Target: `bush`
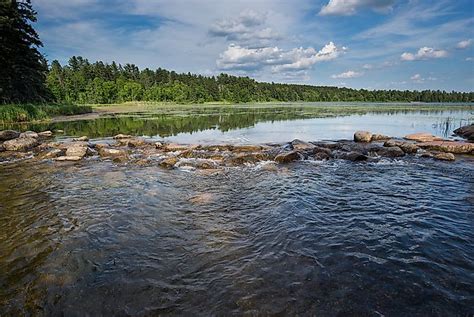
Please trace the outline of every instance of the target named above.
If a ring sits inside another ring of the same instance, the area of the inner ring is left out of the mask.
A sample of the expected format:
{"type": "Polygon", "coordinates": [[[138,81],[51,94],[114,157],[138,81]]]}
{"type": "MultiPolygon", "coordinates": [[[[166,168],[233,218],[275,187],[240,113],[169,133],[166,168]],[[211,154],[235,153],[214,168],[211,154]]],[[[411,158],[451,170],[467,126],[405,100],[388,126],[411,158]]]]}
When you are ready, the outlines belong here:
{"type": "Polygon", "coordinates": [[[42,120],[47,119],[53,116],[64,115],[71,115],[88,113],[92,112],[92,108],[88,106],[67,105],[57,104],[13,104],[9,105],[0,105],[0,122],[5,123],[24,122],[42,120]]]}

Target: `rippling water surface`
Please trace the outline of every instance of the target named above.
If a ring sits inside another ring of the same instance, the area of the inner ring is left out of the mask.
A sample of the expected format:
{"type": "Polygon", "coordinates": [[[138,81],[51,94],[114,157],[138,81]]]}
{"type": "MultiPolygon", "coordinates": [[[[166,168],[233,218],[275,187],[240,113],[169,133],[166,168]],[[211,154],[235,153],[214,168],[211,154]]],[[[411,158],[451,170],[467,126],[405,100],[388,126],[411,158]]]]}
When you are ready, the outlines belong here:
{"type": "Polygon", "coordinates": [[[49,315],[211,315],[272,314],[333,316],[339,315],[391,316],[396,315],[465,316],[474,313],[474,162],[468,157],[452,163],[413,159],[361,164],[341,161],[297,163],[271,171],[260,165],[229,169],[213,173],[118,165],[108,162],[89,161],[58,167],[48,162],[25,166],[22,162],[0,165],[0,315],[44,314],[49,315]]]}

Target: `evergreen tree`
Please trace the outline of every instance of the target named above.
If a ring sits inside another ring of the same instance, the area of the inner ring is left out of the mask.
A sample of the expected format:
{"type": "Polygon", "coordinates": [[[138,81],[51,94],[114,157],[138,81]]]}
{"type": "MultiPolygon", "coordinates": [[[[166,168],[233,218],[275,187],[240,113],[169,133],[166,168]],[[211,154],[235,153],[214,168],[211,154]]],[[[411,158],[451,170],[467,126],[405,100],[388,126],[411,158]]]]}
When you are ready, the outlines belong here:
{"type": "Polygon", "coordinates": [[[31,23],[36,21],[36,12],[32,9],[31,0],[0,0],[0,103],[25,102],[33,102],[44,101],[48,99],[49,95],[45,85],[45,78],[47,69],[47,65],[44,58],[38,50],[42,44],[37,33],[32,26],[31,23]]]}

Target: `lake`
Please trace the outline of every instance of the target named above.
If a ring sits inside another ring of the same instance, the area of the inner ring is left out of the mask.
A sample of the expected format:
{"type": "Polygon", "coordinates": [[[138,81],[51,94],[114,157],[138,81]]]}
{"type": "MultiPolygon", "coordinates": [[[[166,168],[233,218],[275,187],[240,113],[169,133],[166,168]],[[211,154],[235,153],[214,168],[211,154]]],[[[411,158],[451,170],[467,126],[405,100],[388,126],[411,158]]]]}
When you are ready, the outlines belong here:
{"type": "MultiPolygon", "coordinates": [[[[209,173],[179,169],[166,170],[159,167],[116,164],[110,161],[87,160],[59,166],[50,161],[0,163],[0,315],[263,315],[466,316],[474,313],[474,157],[460,155],[455,162],[444,162],[410,156],[400,159],[384,159],[377,162],[307,161],[281,166],[271,172],[259,164],[228,168],[209,173]]],[[[123,113],[105,114],[93,120],[80,120],[15,126],[23,130],[62,129],[59,140],[82,135],[100,140],[121,133],[185,143],[249,143],[286,142],[296,138],[308,141],[351,139],[355,130],[362,129],[399,137],[412,132],[428,132],[450,139],[453,129],[474,122],[473,106],[439,105],[298,105],[181,107],[123,113]]]]}

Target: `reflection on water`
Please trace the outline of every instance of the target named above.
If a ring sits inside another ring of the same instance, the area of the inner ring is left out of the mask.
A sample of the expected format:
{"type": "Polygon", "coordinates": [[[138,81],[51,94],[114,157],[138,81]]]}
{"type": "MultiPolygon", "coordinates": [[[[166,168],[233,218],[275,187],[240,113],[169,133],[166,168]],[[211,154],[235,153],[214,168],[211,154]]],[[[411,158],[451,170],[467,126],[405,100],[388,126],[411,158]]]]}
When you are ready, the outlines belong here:
{"type": "Polygon", "coordinates": [[[465,316],[472,312],[474,300],[474,256],[472,211],[474,207],[474,163],[465,159],[452,163],[413,160],[360,164],[338,161],[290,165],[275,172],[264,171],[257,166],[231,169],[210,175],[149,167],[116,166],[108,162],[84,162],[59,169],[50,163],[41,163],[32,169],[18,163],[0,166],[0,315],[42,314],[47,315],[155,315],[159,314],[194,315],[270,314],[330,316],[341,315],[387,316],[406,315],[465,316]]]}
{"type": "Polygon", "coordinates": [[[307,140],[351,138],[353,131],[363,129],[395,136],[402,136],[409,133],[425,131],[448,138],[454,129],[474,121],[472,106],[428,106],[424,107],[388,105],[330,106],[286,105],[288,106],[229,106],[209,107],[203,106],[171,109],[167,108],[144,112],[132,112],[106,116],[93,120],[84,120],[43,124],[31,124],[19,126],[8,126],[8,128],[19,128],[23,130],[64,130],[65,136],[75,136],[86,135],[92,138],[108,137],[120,133],[161,138],[169,138],[173,141],[186,143],[195,142],[204,143],[211,142],[249,142],[253,143],[270,142],[282,142],[297,138],[307,140]]]}

